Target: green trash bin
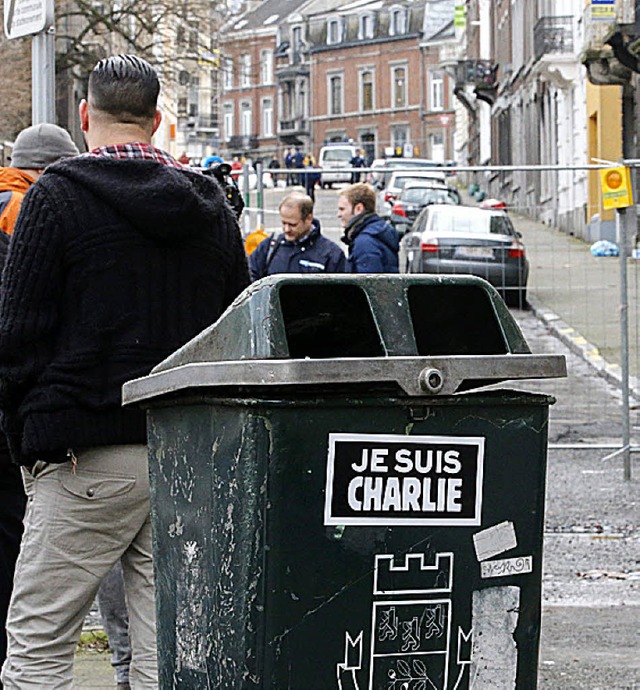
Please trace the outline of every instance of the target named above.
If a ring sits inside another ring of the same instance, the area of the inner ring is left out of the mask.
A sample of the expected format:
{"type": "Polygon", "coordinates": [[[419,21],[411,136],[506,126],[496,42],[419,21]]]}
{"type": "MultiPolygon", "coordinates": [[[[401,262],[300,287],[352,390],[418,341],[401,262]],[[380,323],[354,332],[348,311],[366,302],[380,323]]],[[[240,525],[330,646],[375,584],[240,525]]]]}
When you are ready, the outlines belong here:
{"type": "Polygon", "coordinates": [[[384,690],[535,688],[540,628],[542,551],[548,408],[554,399],[544,395],[498,389],[478,391],[478,387],[508,379],[566,376],[564,357],[532,355],[519,329],[494,288],[480,279],[469,277],[393,276],[279,276],[263,279],[246,290],[220,320],[156,368],[149,376],[125,384],[124,403],[147,406],[161,688],[207,689],[384,690]]]}

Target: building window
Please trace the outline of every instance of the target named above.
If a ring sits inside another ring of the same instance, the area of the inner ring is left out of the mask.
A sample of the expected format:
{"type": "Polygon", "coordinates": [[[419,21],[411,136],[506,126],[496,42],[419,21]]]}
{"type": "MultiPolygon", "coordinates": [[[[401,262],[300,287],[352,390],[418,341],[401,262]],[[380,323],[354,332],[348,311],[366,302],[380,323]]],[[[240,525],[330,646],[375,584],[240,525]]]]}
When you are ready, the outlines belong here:
{"type": "Polygon", "coordinates": [[[407,103],[406,66],[392,67],[392,108],[399,108],[406,107],[407,103]]]}
{"type": "Polygon", "coordinates": [[[307,89],[307,85],[305,81],[301,80],[298,86],[298,105],[297,109],[298,115],[305,119],[308,117],[308,106],[307,89]]]}
{"type": "Polygon", "coordinates": [[[281,86],[280,91],[280,98],[279,117],[283,120],[288,120],[293,118],[293,110],[294,104],[293,102],[294,86],[293,82],[289,81],[285,81],[281,86]]]}
{"type": "Polygon", "coordinates": [[[430,142],[430,158],[435,161],[444,162],[445,158],[444,142],[444,138],[443,134],[439,133],[434,133],[429,136],[430,142]]]}
{"type": "Polygon", "coordinates": [[[262,50],[260,54],[260,62],[261,84],[273,84],[273,51],[268,49],[266,50],[262,50]]]}
{"type": "Polygon", "coordinates": [[[240,105],[240,117],[241,119],[240,124],[241,130],[240,134],[245,137],[251,136],[252,132],[252,119],[251,104],[248,102],[242,102],[240,105]]]}
{"type": "Polygon", "coordinates": [[[251,87],[251,54],[242,54],[240,61],[240,87],[251,87]]]}
{"type": "Polygon", "coordinates": [[[365,132],[360,135],[360,141],[363,148],[365,152],[365,159],[369,165],[376,157],[376,136],[374,132],[365,132]]]}
{"type": "Polygon", "coordinates": [[[389,23],[389,35],[393,36],[406,34],[407,28],[407,12],[406,8],[394,7],[390,8],[389,23]]]}
{"type": "Polygon", "coordinates": [[[178,50],[184,49],[186,42],[186,32],[183,26],[179,25],[176,30],[176,46],[178,50]]]}
{"type": "Polygon", "coordinates": [[[304,46],[302,30],[303,32],[302,26],[294,26],[291,35],[292,36],[291,41],[292,45],[289,54],[290,63],[295,64],[299,64],[302,60],[302,53],[304,46]]]}
{"type": "Polygon", "coordinates": [[[371,70],[365,70],[360,73],[360,107],[362,111],[370,111],[374,109],[374,96],[373,73],[371,70]]]}
{"type": "Polygon", "coordinates": [[[429,73],[429,106],[431,111],[444,110],[444,76],[442,71],[436,70],[429,73]]]}
{"type": "Polygon", "coordinates": [[[409,129],[408,125],[398,125],[391,128],[391,142],[396,152],[403,155],[404,145],[409,142],[409,129]]]}
{"type": "Polygon", "coordinates": [[[225,104],[223,108],[224,110],[224,120],[223,124],[224,128],[224,136],[226,141],[229,141],[234,135],[234,108],[233,104],[225,104]]]}
{"type": "Polygon", "coordinates": [[[196,22],[196,26],[190,26],[188,39],[189,43],[189,51],[193,54],[197,53],[199,35],[198,28],[196,22]]]}
{"type": "Polygon", "coordinates": [[[373,38],[374,34],[374,15],[370,13],[366,13],[359,16],[359,24],[358,37],[360,40],[373,38]]]}
{"type": "Polygon", "coordinates": [[[231,57],[225,57],[223,60],[223,87],[225,90],[229,90],[233,88],[234,84],[233,61],[231,57]]]}
{"type": "Polygon", "coordinates": [[[343,80],[342,75],[333,75],[329,77],[329,106],[328,110],[330,115],[337,115],[343,113],[343,80]]]}
{"type": "Polygon", "coordinates": [[[342,42],[342,23],[340,19],[329,19],[327,27],[327,44],[330,45],[336,44],[342,42]]]}
{"type": "Polygon", "coordinates": [[[262,137],[269,137],[273,136],[273,102],[271,98],[264,98],[261,103],[262,123],[262,137]]]}

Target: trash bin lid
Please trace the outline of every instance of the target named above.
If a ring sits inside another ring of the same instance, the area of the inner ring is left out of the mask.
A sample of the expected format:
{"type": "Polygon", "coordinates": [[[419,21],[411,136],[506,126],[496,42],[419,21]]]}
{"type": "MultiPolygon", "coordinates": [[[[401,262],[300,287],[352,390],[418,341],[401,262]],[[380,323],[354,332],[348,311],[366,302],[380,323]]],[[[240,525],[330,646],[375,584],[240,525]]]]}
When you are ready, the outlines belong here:
{"type": "Polygon", "coordinates": [[[282,274],[259,280],[243,292],[218,321],[157,366],[148,376],[124,384],[123,403],[128,404],[191,389],[293,386],[382,384],[411,396],[452,394],[509,379],[566,377],[566,364],[563,355],[532,355],[518,325],[494,288],[482,279],[471,276],[385,275],[342,275],[313,276],[282,274]]]}

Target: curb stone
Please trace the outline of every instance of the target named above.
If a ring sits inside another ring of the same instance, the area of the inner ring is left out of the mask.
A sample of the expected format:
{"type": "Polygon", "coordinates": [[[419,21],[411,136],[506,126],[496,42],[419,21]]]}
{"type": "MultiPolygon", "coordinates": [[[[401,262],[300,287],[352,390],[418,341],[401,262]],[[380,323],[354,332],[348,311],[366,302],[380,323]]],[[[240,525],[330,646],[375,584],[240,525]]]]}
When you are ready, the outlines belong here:
{"type": "MultiPolygon", "coordinates": [[[[559,315],[528,297],[528,304],[533,314],[560,340],[573,352],[579,356],[609,383],[619,388],[622,388],[622,374],[620,365],[610,363],[603,358],[596,346],[585,339],[579,332],[562,320],[559,315]]],[[[629,395],[640,402],[640,383],[636,377],[629,377],[629,395]]]]}

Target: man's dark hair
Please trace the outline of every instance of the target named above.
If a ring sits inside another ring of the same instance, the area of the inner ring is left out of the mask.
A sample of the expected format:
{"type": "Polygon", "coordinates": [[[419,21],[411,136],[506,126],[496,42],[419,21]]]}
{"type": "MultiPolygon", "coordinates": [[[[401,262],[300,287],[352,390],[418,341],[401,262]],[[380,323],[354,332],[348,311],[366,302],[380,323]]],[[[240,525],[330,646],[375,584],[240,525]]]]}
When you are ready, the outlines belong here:
{"type": "Polygon", "coordinates": [[[142,119],[154,118],[160,86],[156,71],[146,60],[133,55],[115,55],[104,59],[97,63],[90,75],[88,86],[89,105],[121,122],[137,122],[142,119]]]}

